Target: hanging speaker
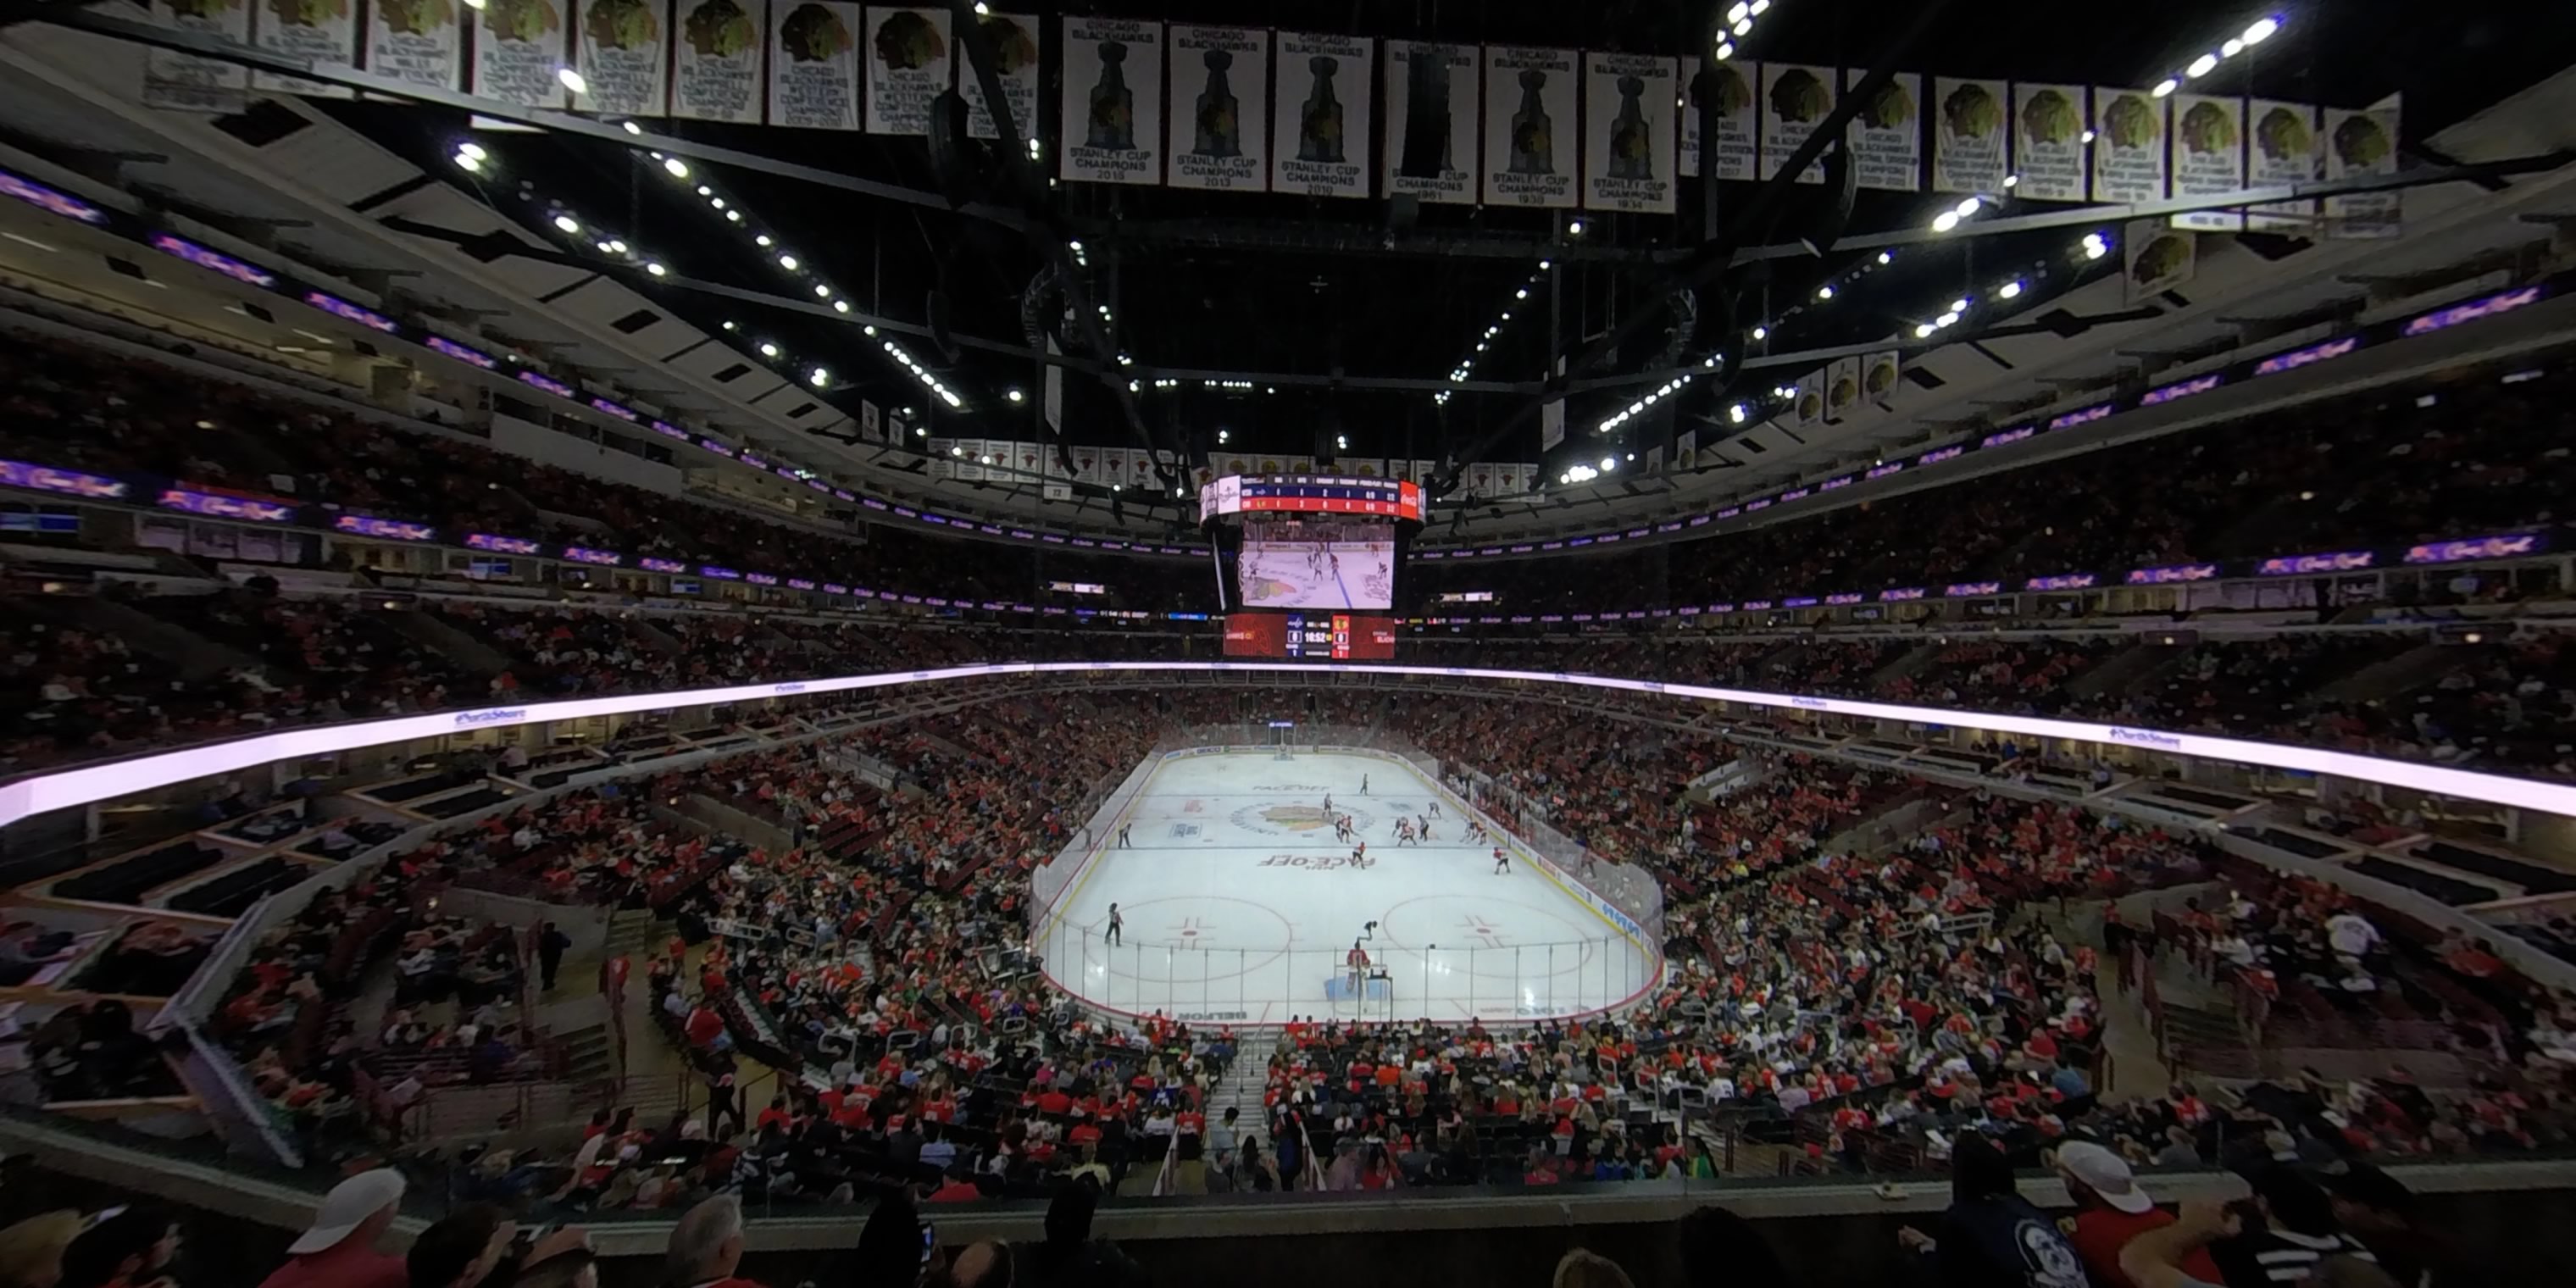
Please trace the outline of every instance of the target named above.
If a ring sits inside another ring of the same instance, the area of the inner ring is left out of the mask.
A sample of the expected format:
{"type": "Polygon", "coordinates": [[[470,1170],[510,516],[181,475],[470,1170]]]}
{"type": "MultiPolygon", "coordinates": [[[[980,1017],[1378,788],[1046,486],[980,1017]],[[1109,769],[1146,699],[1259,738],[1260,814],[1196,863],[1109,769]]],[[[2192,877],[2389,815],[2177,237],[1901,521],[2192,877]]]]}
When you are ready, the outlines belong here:
{"type": "Polygon", "coordinates": [[[961,351],[951,330],[951,311],[948,298],[943,290],[934,287],[926,294],[925,313],[931,343],[947,364],[954,364],[960,359],[961,351]]]}
{"type": "Polygon", "coordinates": [[[962,97],[952,89],[935,96],[929,111],[927,145],[933,172],[945,201],[955,210],[981,197],[984,185],[986,149],[969,135],[967,107],[962,97]]]}
{"type": "Polygon", "coordinates": [[[1800,237],[1800,242],[1812,255],[1821,256],[1829,252],[1846,230],[1853,211],[1856,194],[1856,170],[1846,143],[1837,141],[1830,147],[1822,161],[1825,203],[1812,227],[1800,237]]]}

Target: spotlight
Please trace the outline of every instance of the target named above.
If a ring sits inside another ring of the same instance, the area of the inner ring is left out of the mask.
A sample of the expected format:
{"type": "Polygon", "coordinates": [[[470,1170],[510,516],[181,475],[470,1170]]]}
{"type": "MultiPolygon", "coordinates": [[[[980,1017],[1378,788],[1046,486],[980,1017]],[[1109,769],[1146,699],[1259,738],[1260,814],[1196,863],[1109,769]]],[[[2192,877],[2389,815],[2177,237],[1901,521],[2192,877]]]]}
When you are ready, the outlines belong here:
{"type": "Polygon", "coordinates": [[[844,299],[833,300],[833,307],[836,313],[847,314],[852,310],[848,301],[844,299]]]}
{"type": "MultiPolygon", "coordinates": [[[[664,160],[663,167],[670,175],[676,178],[686,179],[690,173],[690,169],[684,161],[677,157],[669,157],[664,160]]],[[[706,195],[708,189],[700,188],[700,195],[706,195]]]]}
{"type": "Polygon", "coordinates": [[[2003,284],[1998,290],[1998,295],[2002,298],[2009,299],[2016,298],[2024,288],[2023,283],[2017,279],[2003,284]]]}
{"type": "Polygon", "coordinates": [[[1956,313],[1963,313],[1969,306],[1970,300],[1963,296],[1953,301],[1950,307],[1950,311],[1956,313]]]}
{"type": "Polygon", "coordinates": [[[568,234],[577,234],[580,230],[580,224],[576,219],[566,214],[559,214],[554,217],[553,222],[558,229],[568,234]]]}
{"type": "Polygon", "coordinates": [[[826,284],[822,284],[818,283],[815,288],[815,292],[818,297],[828,298],[831,293],[831,288],[826,284]]]}
{"type": "Polygon", "coordinates": [[[2217,66],[2219,59],[2217,55],[2205,52],[2188,65],[2185,73],[2187,77],[2196,78],[2206,75],[2217,66]]]}
{"type": "Polygon", "coordinates": [[[1006,395],[1007,400],[1014,404],[1024,403],[1026,395],[1022,390],[1015,387],[1007,390],[1006,395]]]}
{"type": "Polygon", "coordinates": [[[1963,219],[1973,216],[1981,207],[1981,199],[1972,195],[1962,200],[1954,209],[1958,216],[1963,219]]]}
{"type": "Polygon", "coordinates": [[[454,164],[470,173],[481,173],[483,162],[475,156],[461,150],[452,157],[454,164]]]}
{"type": "Polygon", "coordinates": [[[1767,327],[1758,325],[1751,330],[1751,338],[1757,341],[1767,339],[1768,332],[1767,327]]]}
{"type": "Polygon", "coordinates": [[[1927,322],[1916,326],[1914,330],[1915,337],[1919,339],[1928,338],[1936,328],[1927,322]]]}
{"type": "Polygon", "coordinates": [[[1729,41],[1721,39],[1713,52],[1713,60],[1722,62],[1731,58],[1735,51],[1734,45],[1729,41]]]}
{"type": "Polygon", "coordinates": [[[809,372],[807,379],[810,385],[819,389],[827,386],[830,379],[829,373],[826,369],[818,367],[809,372]]]}
{"type": "Polygon", "coordinates": [[[587,86],[585,78],[576,70],[570,67],[559,67],[556,74],[559,81],[567,90],[576,95],[587,95],[587,86]]]}
{"type": "Polygon", "coordinates": [[[649,262],[644,266],[648,274],[658,278],[666,275],[668,270],[661,264],[657,262],[649,262]]]}
{"type": "Polygon", "coordinates": [[[2260,43],[2276,32],[2282,24],[2274,17],[2265,17],[2252,24],[2243,32],[2241,39],[2245,45],[2250,46],[2260,43]]]}
{"type": "Polygon", "coordinates": [[[764,357],[773,359],[779,356],[780,350],[776,344],[769,342],[763,342],[759,347],[759,351],[764,357]]]}
{"type": "Polygon", "coordinates": [[[1936,217],[1932,224],[1932,229],[1937,233],[1945,233],[1954,229],[1958,226],[1960,218],[1955,212],[1945,210],[1936,217]]]}
{"type": "Polygon", "coordinates": [[[2088,145],[2094,142],[2096,137],[2095,131],[2091,129],[2085,129],[2080,136],[2080,142],[2088,145]]]}
{"type": "Polygon", "coordinates": [[[631,135],[640,135],[642,131],[640,125],[630,119],[621,123],[622,128],[631,135]]]}
{"type": "Polygon", "coordinates": [[[1585,231],[1585,222],[1578,218],[1569,221],[1566,228],[1567,236],[1572,237],[1580,237],[1585,231]]]}
{"type": "Polygon", "coordinates": [[[2152,96],[2156,98],[2164,98],[2175,92],[2180,86],[2180,82],[2177,78],[2168,77],[2158,83],[2151,92],[2152,96]]]}
{"type": "Polygon", "coordinates": [[[1606,456],[1599,463],[1598,468],[1605,472],[1614,470],[1617,463],[1616,457],[1606,456]]]}
{"type": "Polygon", "coordinates": [[[795,271],[799,266],[799,262],[796,257],[791,254],[782,254],[777,257],[777,262],[781,268],[787,271],[795,271]]]}
{"type": "Polygon", "coordinates": [[[479,162],[488,159],[488,152],[482,145],[470,140],[459,142],[456,149],[459,155],[479,162]]]}
{"type": "Polygon", "coordinates": [[[1819,288],[1817,292],[1817,299],[1821,301],[1828,301],[1834,298],[1835,292],[1834,287],[1829,284],[1819,288]]]}
{"type": "Polygon", "coordinates": [[[1891,264],[1893,257],[1892,252],[1882,251],[1877,257],[1877,263],[1882,266],[1891,264]]]}

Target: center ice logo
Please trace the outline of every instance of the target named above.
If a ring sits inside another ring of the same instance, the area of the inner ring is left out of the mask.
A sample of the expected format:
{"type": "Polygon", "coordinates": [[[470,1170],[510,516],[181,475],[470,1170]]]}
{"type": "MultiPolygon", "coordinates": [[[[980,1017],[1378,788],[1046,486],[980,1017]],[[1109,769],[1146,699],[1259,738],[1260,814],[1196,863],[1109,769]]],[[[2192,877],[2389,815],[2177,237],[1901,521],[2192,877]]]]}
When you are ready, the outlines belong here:
{"type": "MultiPolygon", "coordinates": [[[[1247,830],[1273,835],[1307,835],[1331,828],[1331,817],[1317,804],[1276,804],[1249,807],[1232,813],[1229,820],[1236,826],[1247,830]]],[[[1356,810],[1345,811],[1337,809],[1335,813],[1345,814],[1352,819],[1355,829],[1365,836],[1374,821],[1370,815],[1356,810]]]]}

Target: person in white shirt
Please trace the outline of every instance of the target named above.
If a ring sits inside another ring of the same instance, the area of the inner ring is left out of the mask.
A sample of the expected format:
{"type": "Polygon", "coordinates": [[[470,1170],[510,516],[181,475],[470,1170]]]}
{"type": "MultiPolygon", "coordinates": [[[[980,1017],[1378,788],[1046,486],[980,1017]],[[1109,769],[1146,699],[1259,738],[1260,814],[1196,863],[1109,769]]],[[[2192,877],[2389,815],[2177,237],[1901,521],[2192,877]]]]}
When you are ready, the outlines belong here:
{"type": "Polygon", "coordinates": [[[2329,918],[2326,924],[2330,945],[2339,956],[2358,958],[2367,955],[2381,943],[2381,935],[2370,922],[2351,910],[2345,910],[2329,918]]]}

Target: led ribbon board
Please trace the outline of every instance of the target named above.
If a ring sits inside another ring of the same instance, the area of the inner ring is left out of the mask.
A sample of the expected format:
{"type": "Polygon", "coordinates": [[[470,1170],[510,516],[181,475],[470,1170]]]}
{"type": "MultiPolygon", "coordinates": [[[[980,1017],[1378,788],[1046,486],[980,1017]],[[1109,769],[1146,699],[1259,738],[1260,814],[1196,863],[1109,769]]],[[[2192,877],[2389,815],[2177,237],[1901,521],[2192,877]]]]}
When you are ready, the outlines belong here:
{"type": "Polygon", "coordinates": [[[1353,672],[1552,684],[1811,711],[1867,719],[1945,725],[1991,733],[2138,748],[2181,756],[2324,775],[2576,817],[2576,786],[2348,752],[2136,727],[1576,674],[1409,665],[1349,666],[1316,663],[1139,661],[1004,663],[537,703],[288,730],[39,775],[0,785],[0,826],[52,810],[77,807],[284,760],[329,755],[380,745],[500,727],[894,686],[1013,675],[1208,672],[1346,674],[1353,672]]]}

